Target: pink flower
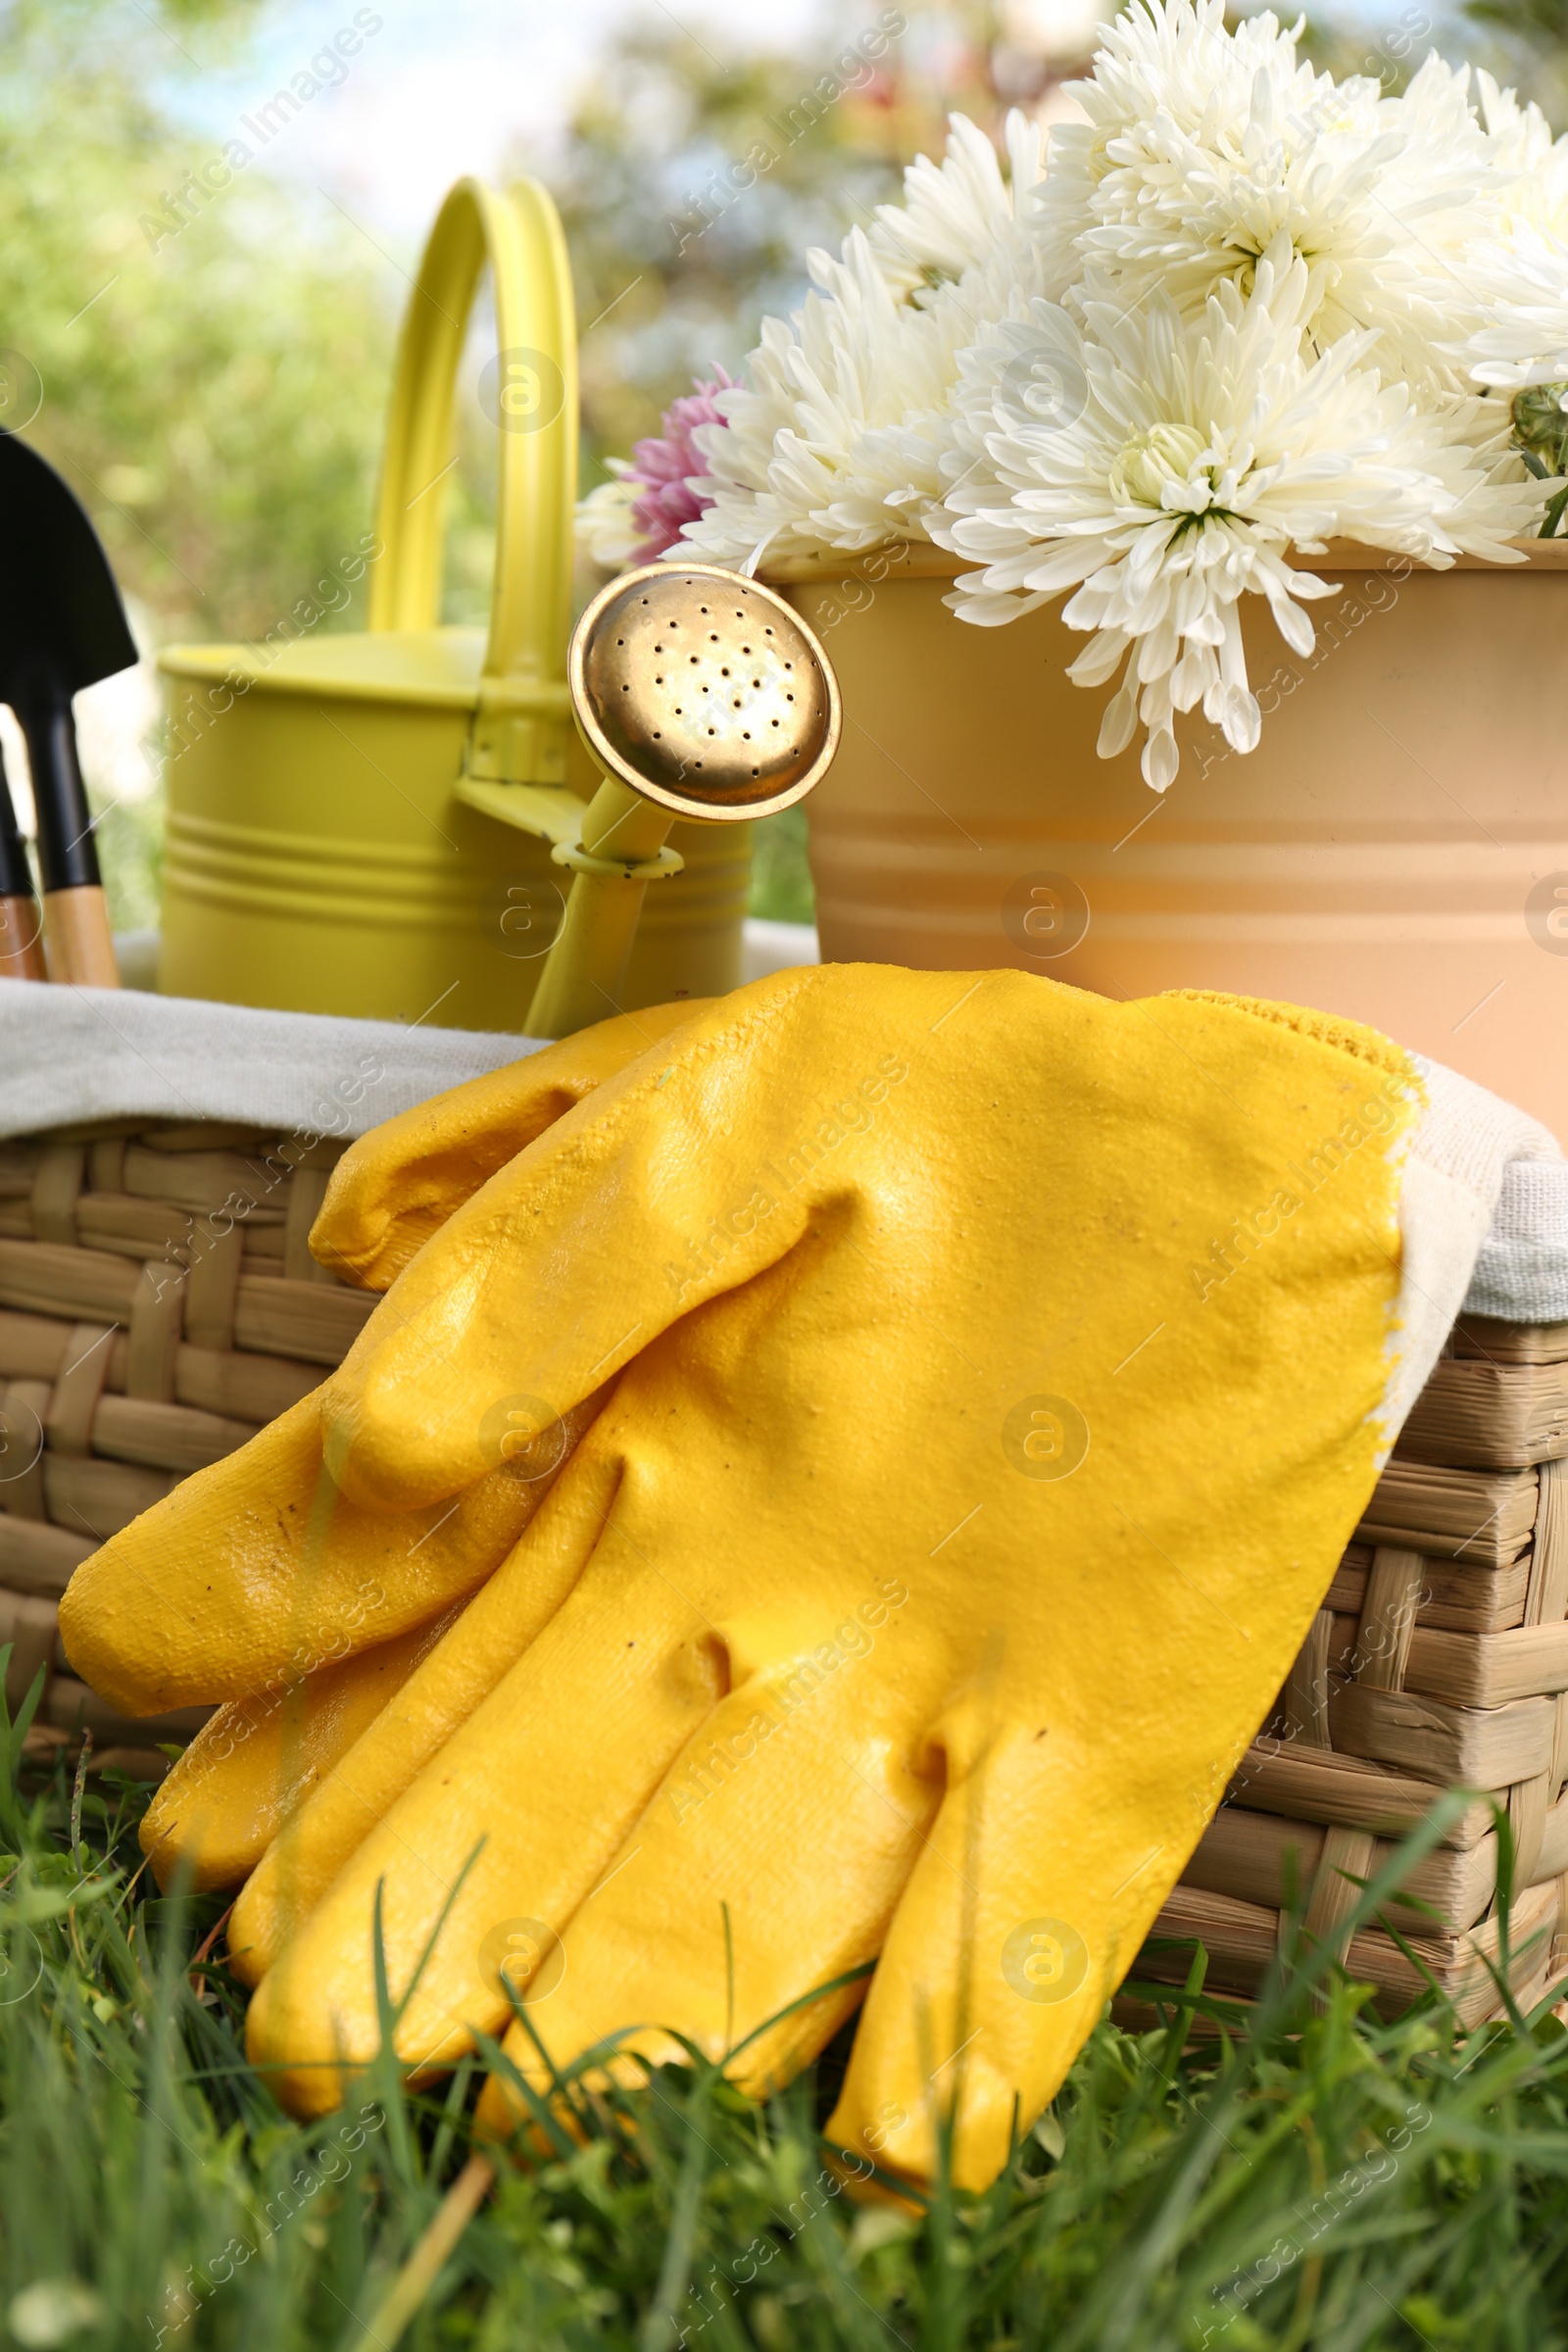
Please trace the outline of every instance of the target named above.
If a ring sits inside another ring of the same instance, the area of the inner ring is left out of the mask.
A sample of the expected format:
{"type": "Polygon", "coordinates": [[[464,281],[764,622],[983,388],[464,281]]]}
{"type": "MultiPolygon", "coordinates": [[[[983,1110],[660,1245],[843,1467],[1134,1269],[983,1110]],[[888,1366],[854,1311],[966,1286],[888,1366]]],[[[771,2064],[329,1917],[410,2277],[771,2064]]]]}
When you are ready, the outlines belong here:
{"type": "Polygon", "coordinates": [[[724,368],[715,366],[711,378],[698,380],[692,392],[675,400],[663,416],[662,436],[642,439],[633,448],[628,481],[641,487],[632,509],[632,522],[645,541],[637,560],[651,563],[679,538],[685,524],[698,518],[713,502],[697,484],[710,470],[706,457],[694,446],[692,436],[699,426],[724,421],[715,396],[736,386],[724,368]]]}

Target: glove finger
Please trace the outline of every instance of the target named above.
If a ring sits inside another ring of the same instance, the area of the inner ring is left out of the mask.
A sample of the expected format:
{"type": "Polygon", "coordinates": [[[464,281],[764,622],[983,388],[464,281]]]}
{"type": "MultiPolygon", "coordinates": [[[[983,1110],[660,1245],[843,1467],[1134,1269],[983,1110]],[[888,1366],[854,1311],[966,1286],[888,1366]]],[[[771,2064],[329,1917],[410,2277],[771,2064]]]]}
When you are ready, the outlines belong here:
{"type": "Polygon", "coordinates": [[[1025,1737],[1000,1745],[951,1788],[895,1915],[859,2024],[841,2097],[827,2127],[828,2140],[923,2184],[939,2177],[943,2130],[952,2125],[951,2174],[959,2186],[983,2189],[1004,2166],[1015,2132],[1027,2130],[1053,2097],[1127,1967],[1197,1837],[1198,1815],[1175,1808],[1162,1827],[1146,1788],[1116,1770],[1097,1770],[1092,1753],[1025,1737]]]}
{"type": "Polygon", "coordinates": [[[246,2046],[286,2106],[299,2115],[325,2112],[347,2093],[346,2069],[366,2065],[379,2044],[373,1963],[373,1908],[380,1888],[387,1972],[394,2001],[409,1993],[396,2034],[398,2053],[417,2075],[454,2063],[471,2044],[472,2028],[499,2031],[511,2010],[494,1959],[495,1930],[510,1920],[564,1921],[612,1864],[673,1756],[711,1710],[720,1690],[708,1625],[667,1583],[632,1562],[633,1575],[593,1575],[574,1592],[530,1649],[363,1842],[263,1981],[249,2011],[246,2046]],[[438,1942],[413,1991],[415,1972],[445,1908],[438,1942]],[[584,1724],[584,1692],[594,1692],[592,1720],[584,1724]]]}
{"type": "Polygon", "coordinates": [[[317,1261],[370,1289],[386,1290],[423,1244],[479,1186],[578,1102],[675,1029],[708,1008],[709,1000],[691,1000],[615,1016],[521,1060],[444,1093],[382,1124],[352,1146],[339,1163],[309,1240],[317,1261]]]}
{"type": "Polygon", "coordinates": [[[318,1669],[299,1683],[224,1703],[198,1733],[152,1798],[140,1828],[140,1841],[161,1886],[167,1887],[182,1863],[197,1891],[237,1886],[249,1875],[288,1818],[375,1719],[450,1624],[450,1614],[430,1625],[318,1669]]]}
{"type": "Polygon", "coordinates": [[[323,1661],[391,1640],[429,1620],[486,1580],[528,1525],[567,1449],[593,1418],[598,1398],[553,1430],[541,1476],[528,1478],[529,1459],[493,1468],[450,1505],[402,1518],[368,1513],[339,1494],[323,1469],[318,1391],[222,1461],[195,1474],[84,1561],[72,1578],[59,1611],[62,1641],[73,1669],[115,1707],[132,1716],[245,1696],[311,1672],[323,1661]]]}
{"type": "MultiPolygon", "coordinates": [[[[558,2069],[607,2037],[633,2029],[621,2046],[658,2063],[686,2055],[671,2034],[683,2034],[716,2060],[744,2042],[730,2076],[753,2096],[785,2082],[817,2053],[864,1994],[863,1979],[781,2017],[815,1988],[873,1960],[940,1799],[940,1782],[914,1770],[910,1723],[918,1720],[906,1679],[877,1681],[852,1655],[829,1684],[809,1683],[811,1652],[733,1690],[684,1750],[598,1891],[574,1915],[561,1937],[564,1972],[542,1971],[527,2013],[558,2069]]],[[[479,2127],[506,2134],[522,2119],[519,2095],[495,2077],[480,2100],[479,2127]]],[[[520,2073],[542,2089],[547,2080],[530,2034],[514,2022],[503,2046],[520,2073]]],[[[506,1894],[513,1911],[529,1909],[529,1887],[518,1879],[506,1894]]]]}
{"type": "MultiPolygon", "coordinates": [[[[734,993],[612,1079],[509,1164],[450,1218],[439,1245],[407,1268],[387,1300],[397,1313],[375,1318],[353,1348],[322,1399],[327,1454],[347,1493],[382,1511],[414,1507],[461,1490],[481,1473],[498,1403],[519,1395],[545,1399],[557,1411],[616,1371],[684,1313],[781,1259],[809,1226],[819,1200],[855,1188],[856,1145],[891,1087],[910,1073],[893,1054],[868,1052],[854,966],[779,974],[734,993]],[[821,1070],[855,1069],[834,1122],[821,1117],[821,1070]],[[815,1002],[815,1019],[800,1019],[797,999],[815,1002]]],[[[901,973],[907,1017],[924,1030],[952,1004],[952,980],[941,974],[901,973]]],[[[885,1024],[889,973],[872,974],[877,1018],[885,1024]]]]}
{"type": "Polygon", "coordinates": [[[230,1965],[241,1980],[255,1985],[270,1968],[283,1945],[313,1914],[353,1855],[541,1633],[573,1588],[613,1497],[613,1470],[608,1464],[598,1476],[577,1471],[558,1488],[532,1528],[365,1734],[345,1751],[260,1861],[236,1903],[229,1931],[230,1965]]]}

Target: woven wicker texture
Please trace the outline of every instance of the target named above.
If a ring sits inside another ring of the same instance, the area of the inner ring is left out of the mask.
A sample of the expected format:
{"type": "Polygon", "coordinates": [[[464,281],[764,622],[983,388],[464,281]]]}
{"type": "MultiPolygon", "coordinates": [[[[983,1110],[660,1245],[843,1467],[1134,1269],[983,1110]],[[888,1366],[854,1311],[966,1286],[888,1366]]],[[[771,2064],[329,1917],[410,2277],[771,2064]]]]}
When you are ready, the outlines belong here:
{"type": "MultiPolygon", "coordinates": [[[[1385,1924],[1346,1939],[1340,1931],[1363,1881],[1449,1786],[1492,1792],[1506,1810],[1515,1847],[1509,1968],[1516,1992],[1533,1994],[1568,1965],[1568,1328],[1462,1322],[1409,1420],[1278,1700],[1160,1917],[1136,1975],[1178,1982],[1194,1937],[1207,1948],[1211,1988],[1254,1990],[1277,1948],[1292,1902],[1393,2010],[1421,1991],[1425,1967],[1472,2019],[1497,2010],[1499,1839],[1492,1807],[1478,1798],[1414,1872],[1385,1924]]],[[[57,1601],[77,1562],[188,1474],[233,1450],[338,1363],[377,1301],[314,1262],[307,1239],[342,1146],[198,1122],[63,1132],[0,1146],[0,1642],[13,1644],[6,1699],[15,1708],[42,1665],[48,1677],[35,1743],[92,1733],[97,1764],[161,1770],[158,1742],[188,1740],[203,1711],[134,1722],[120,1718],[68,1671],[57,1644],[57,1601]]]]}
{"type": "MultiPolygon", "coordinates": [[[[1264,1730],[1249,1752],[1155,1927],[1155,1938],[1200,1939],[1209,1955],[1208,1986],[1245,1994],[1257,1988],[1295,1905],[1311,1936],[1337,1943],[1354,1976],[1376,1986],[1378,2007],[1392,2014],[1424,1989],[1424,1968],[1471,2022],[1502,2009],[1494,1971],[1503,1959],[1496,1804],[1505,1811],[1514,1849],[1507,1976],[1516,1995],[1533,1998],[1568,1971],[1568,1326],[1529,1327],[1463,1318],[1412,1413],[1264,1730]],[[1412,1873],[1382,1927],[1343,1933],[1360,1887],[1447,1788],[1484,1791],[1412,1873]]],[[[1152,1941],[1135,1972],[1142,1980],[1174,1981],[1186,1973],[1187,1955],[1152,1941]]]]}
{"type": "Polygon", "coordinates": [[[165,1124],[74,1131],[0,1145],[0,1642],[13,1644],[6,1698],[15,1709],[42,1664],[49,1676],[37,1722],[45,1739],[91,1730],[99,1762],[157,1768],[157,1742],[188,1739],[201,1712],[131,1723],[119,1717],[69,1673],[57,1645],[57,1601],[77,1562],[189,1474],[242,1446],[261,1425],[299,1399],[341,1358],[377,1301],[314,1263],[307,1239],[342,1145],[205,1123],[165,1124]]]}

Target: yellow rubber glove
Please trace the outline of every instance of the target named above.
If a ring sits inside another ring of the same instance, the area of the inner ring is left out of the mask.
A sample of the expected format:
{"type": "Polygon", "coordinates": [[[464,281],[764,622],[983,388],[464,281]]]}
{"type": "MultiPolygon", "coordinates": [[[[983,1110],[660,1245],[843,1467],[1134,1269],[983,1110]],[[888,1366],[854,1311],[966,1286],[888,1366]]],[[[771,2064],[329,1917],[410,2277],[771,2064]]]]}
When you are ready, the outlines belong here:
{"type": "MultiPolygon", "coordinates": [[[[233,1455],[190,1478],[79,1566],[60,1605],[61,1636],[72,1667],[110,1702],[130,1716],[267,1693],[314,1673],[320,1666],[413,1632],[483,1583],[513,1547],[540,1505],[551,1464],[565,1448],[561,1432],[553,1434],[535,1480],[519,1474],[534,1465],[524,1459],[480,1475],[453,1504],[392,1516],[347,1502],[323,1473],[319,1391],[293,1407],[233,1455]]],[[[591,1414],[570,1416],[565,1439],[574,1439],[591,1414]]]]}
{"type": "Polygon", "coordinates": [[[615,1016],[519,1061],[450,1090],[383,1123],[354,1145],[338,1165],[310,1240],[318,1261],[369,1289],[385,1290],[447,1217],[494,1173],[582,1100],[674,1030],[710,1008],[710,1000],[689,1000],[615,1016]]]}
{"type": "Polygon", "coordinates": [[[188,1883],[199,1891],[239,1886],[253,1872],[284,1824],[334,1764],[362,1738],[450,1624],[451,1611],[433,1624],[318,1669],[298,1683],[221,1705],[193,1739],[156,1792],[141,1823],[140,1838],[161,1886],[168,1887],[182,1861],[188,1865],[188,1883]]]}
{"type": "MultiPolygon", "coordinates": [[[[556,1431],[540,1462],[511,1454],[509,1473],[482,1481],[458,1509],[391,1523],[342,1503],[321,1471],[318,1407],[312,1398],[135,1525],[80,1572],[62,1615],[79,1669],[130,1713],[232,1693],[171,1772],[141,1824],[141,1841],[165,1886],[182,1864],[197,1888],[235,1886],[252,1872],[305,1794],[364,1733],[451,1620],[450,1594],[466,1592],[494,1570],[543,1498],[550,1461],[564,1452],[596,1408],[592,1402],[556,1431]]],[[[491,1171],[634,1057],[705,1006],[700,1003],[665,1005],[616,1019],[424,1103],[361,1140],[339,1164],[312,1241],[318,1257],[380,1288],[491,1171]]]]}
{"type": "Polygon", "coordinates": [[[583,1509],[604,1515],[606,1500],[591,1481],[576,1488],[573,1510],[543,1544],[515,1552],[467,1604],[464,1617],[421,1662],[361,1738],[324,1768],[314,1795],[260,1859],[236,1905],[229,1933],[230,1965],[242,1981],[255,1984],[327,1891],[343,1866],[544,1629],[568,1594],[592,1531],[580,1524],[583,1509]]]}
{"type": "MultiPolygon", "coordinates": [[[[630,2027],[638,2048],[668,2054],[667,2026],[718,2054],[825,1982],[881,1956],[831,2133],[917,2180],[932,2173],[940,2115],[956,2100],[956,2177],[981,2185],[1056,2085],[1169,1888],[1298,1647],[1376,1474],[1397,1265],[1397,1152],[1419,1091],[1404,1057],[1369,1033],[1312,1015],[1188,995],[1122,1006],[1031,976],[826,967],[744,989],[607,1085],[488,1182],[407,1272],[327,1395],[327,1456],[359,1504],[412,1511],[472,1486],[497,1413],[564,1411],[623,1366],[617,1388],[504,1568],[404,1686],[398,1701],[438,1740],[477,1609],[517,1627],[514,1656],[375,1826],[345,1820],[360,1748],[350,1748],[279,1840],[279,1857],[335,1804],[336,1876],[320,1871],[251,2006],[249,2047],[303,2113],[329,2105],[377,2042],[370,1925],[378,1886],[395,1997],[446,1909],[435,1951],[399,2027],[406,2062],[432,2069],[506,2020],[505,1955],[543,1952],[531,2013],[559,2063],[630,2027]],[[1339,1139],[1332,1182],[1301,1178],[1327,1137],[1339,1139]]],[[[818,2048],[857,1998],[854,1987],[806,2007],[751,2043],[738,2072],[753,2088],[784,2077],[818,2048]]],[[[492,2084],[484,2119],[504,2129],[508,2102],[492,2084]]]]}
{"type": "MultiPolygon", "coordinates": [[[[482,1583],[506,1556],[542,1499],[549,1469],[585,1424],[579,1413],[529,1459],[509,1431],[457,1505],[396,1519],[344,1502],[322,1471],[319,1396],[309,1396],[238,1451],[191,1478],[96,1551],[75,1573],[60,1607],[61,1637],[74,1669],[114,1705],[133,1717],[187,1705],[267,1695],[331,1662],[416,1630],[482,1583]]],[[[381,1288],[489,1174],[603,1083],[706,1006],[669,1004],[614,1019],[416,1107],[356,1143],[338,1165],[311,1241],[317,1256],[381,1288]]],[[[248,1756],[236,1786],[236,1804],[253,1762],[248,1756]]]]}

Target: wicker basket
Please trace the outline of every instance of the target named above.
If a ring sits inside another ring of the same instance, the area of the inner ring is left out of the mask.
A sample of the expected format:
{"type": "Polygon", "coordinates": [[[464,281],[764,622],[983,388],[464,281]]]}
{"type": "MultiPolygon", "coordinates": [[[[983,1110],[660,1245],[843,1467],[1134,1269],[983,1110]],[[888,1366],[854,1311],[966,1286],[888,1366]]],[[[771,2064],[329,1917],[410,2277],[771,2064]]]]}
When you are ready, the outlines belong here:
{"type": "MultiPolygon", "coordinates": [[[[1294,1890],[1305,1895],[1308,1930],[1334,1939],[1365,1878],[1452,1784],[1492,1792],[1506,1806],[1517,1852],[1511,1935],[1515,1990],[1530,1995],[1568,1970],[1568,1326],[1546,1329],[1461,1323],[1409,1421],[1268,1722],[1160,1916],[1136,1974],[1160,1983],[1186,1975],[1182,1939],[1205,1943],[1210,1986],[1246,1995],[1269,1966],[1294,1890]]],[[[35,1745],[92,1732],[96,1761],[154,1776],[166,1767],[157,1742],[187,1740],[204,1710],[134,1722],[120,1718],[66,1669],[57,1643],[57,1600],[77,1562],[191,1472],[233,1450],[338,1363],[377,1302],[314,1263],[307,1238],[342,1146],[213,1124],[121,1124],[0,1145],[0,1640],[13,1644],[6,1698],[14,1708],[42,1664],[48,1676],[35,1745]]],[[[1425,1982],[1391,1932],[1396,1930],[1470,2019],[1495,2010],[1497,1838],[1492,1807],[1476,1801],[1407,1881],[1404,1903],[1348,1942],[1348,1963],[1395,2010],[1425,1982]]]]}
{"type": "Polygon", "coordinates": [[[242,1446],[260,1426],[299,1399],[339,1362],[377,1301],[314,1263],[307,1237],[344,1145],[212,1123],[117,1122],[0,1145],[0,1642],[13,1644],[6,1702],[15,1709],[42,1664],[48,1676],[34,1747],[91,1731],[97,1761],[154,1775],[166,1762],[155,1743],[187,1740],[205,1709],[132,1722],[118,1716],[66,1669],[57,1642],[57,1601],[76,1564],[187,1475],[242,1446]]]}
{"type": "Polygon", "coordinates": [[[1170,1944],[1146,1947],[1136,1975],[1163,1983],[1186,1974],[1182,1940],[1204,1943],[1210,1988],[1250,1993],[1272,1960],[1293,1900],[1312,1935],[1338,1943],[1352,1975],[1375,1985],[1377,2005],[1391,2015],[1423,1990],[1427,1969],[1469,2023],[1502,2008],[1493,1974],[1502,1952],[1495,1804],[1505,1808],[1515,1851],[1508,1971],[1515,1995],[1533,2000],[1568,1972],[1568,1325],[1536,1328],[1463,1319],[1410,1417],[1263,1733],[1250,1750],[1152,1934],[1170,1944]],[[1448,1787],[1485,1791],[1411,1875],[1383,1926],[1344,1934],[1360,1886],[1448,1787]]]}

